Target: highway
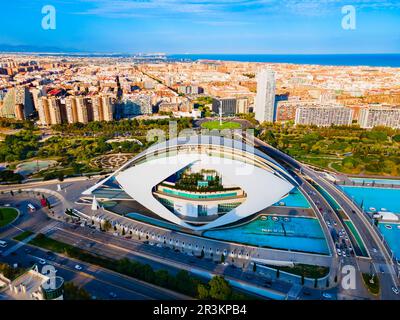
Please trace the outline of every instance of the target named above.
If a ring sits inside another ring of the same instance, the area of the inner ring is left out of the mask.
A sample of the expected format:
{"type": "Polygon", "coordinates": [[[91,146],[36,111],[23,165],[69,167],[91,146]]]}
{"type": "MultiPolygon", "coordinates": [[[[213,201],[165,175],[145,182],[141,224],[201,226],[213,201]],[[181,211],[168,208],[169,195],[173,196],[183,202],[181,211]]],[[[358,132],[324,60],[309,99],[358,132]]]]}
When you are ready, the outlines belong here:
{"type": "MultiPolygon", "coordinates": [[[[299,162],[282,152],[276,149],[257,138],[253,138],[256,146],[262,147],[267,154],[274,158],[284,162],[294,169],[299,171],[302,175],[310,178],[316,183],[327,191],[341,207],[354,224],[362,239],[370,256],[368,260],[364,259],[356,261],[357,269],[367,273],[371,271],[370,260],[372,265],[380,280],[381,288],[381,299],[400,299],[399,295],[396,295],[392,290],[393,287],[399,287],[399,282],[397,276],[397,266],[393,265],[391,257],[386,248],[382,243],[376,231],[372,228],[370,223],[359,208],[342,192],[340,192],[334,184],[325,179],[324,174],[313,169],[299,162]]],[[[337,223],[341,222],[336,219],[337,223]]]]}
{"type": "MultiPolygon", "coordinates": [[[[40,266],[39,259],[45,259],[47,264],[54,265],[58,271],[57,274],[61,276],[67,281],[72,281],[90,292],[92,296],[98,299],[144,300],[173,300],[190,299],[187,296],[128,277],[112,271],[56,254],[49,255],[47,251],[27,245],[19,246],[19,242],[11,239],[23,231],[22,230],[30,230],[47,234],[54,232],[62,223],[49,218],[39,210],[33,214],[28,213],[23,205],[27,200],[18,201],[22,214],[15,224],[4,229],[0,230],[1,239],[5,239],[8,244],[7,250],[4,250],[0,255],[0,262],[5,262],[11,264],[17,263],[23,267],[30,267],[35,263],[40,266]],[[81,270],[74,269],[77,264],[83,268],[81,270]]],[[[11,203],[20,199],[6,199],[11,203]]],[[[36,200],[28,200],[33,203],[36,200]]]]}

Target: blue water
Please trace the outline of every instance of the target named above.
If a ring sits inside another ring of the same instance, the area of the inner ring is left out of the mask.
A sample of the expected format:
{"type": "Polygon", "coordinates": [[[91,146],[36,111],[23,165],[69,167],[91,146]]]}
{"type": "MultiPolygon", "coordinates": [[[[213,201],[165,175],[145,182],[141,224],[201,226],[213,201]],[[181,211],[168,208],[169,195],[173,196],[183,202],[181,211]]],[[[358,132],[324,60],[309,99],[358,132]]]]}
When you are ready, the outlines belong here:
{"type": "Polygon", "coordinates": [[[279,202],[280,203],[282,202],[284,203],[286,207],[308,208],[310,208],[310,205],[307,200],[304,196],[298,189],[294,189],[294,190],[290,192],[287,196],[276,203],[275,206],[280,206],[279,202]]]}
{"type": "Polygon", "coordinates": [[[375,183],[389,185],[400,185],[400,180],[386,179],[379,179],[361,178],[351,178],[349,179],[357,183],[361,183],[370,184],[375,183]]]}
{"type": "Polygon", "coordinates": [[[400,261],[400,230],[398,227],[400,224],[381,223],[380,222],[378,226],[385,239],[389,245],[389,246],[393,251],[396,258],[396,259],[400,261]],[[390,230],[385,227],[385,225],[389,225],[393,228],[390,230]]]}
{"type": "Polygon", "coordinates": [[[379,188],[369,187],[363,187],[341,186],[341,187],[350,197],[354,197],[354,199],[359,206],[363,201],[365,210],[369,210],[370,207],[374,207],[379,211],[382,207],[389,211],[400,214],[400,189],[379,188]]]}
{"type": "Polygon", "coordinates": [[[236,61],[243,62],[289,63],[296,64],[309,64],[320,65],[343,66],[365,66],[400,67],[400,54],[313,54],[301,54],[287,55],[265,54],[186,54],[177,54],[175,55],[169,55],[167,58],[179,60],[187,60],[194,61],[203,59],[208,60],[236,61]]]}
{"type": "Polygon", "coordinates": [[[179,227],[171,223],[166,222],[150,217],[145,216],[138,213],[130,213],[125,216],[132,219],[146,223],[168,229],[173,230],[179,231],[180,229],[179,227]]]}
{"type": "Polygon", "coordinates": [[[287,217],[290,221],[284,221],[284,217],[279,217],[279,221],[273,221],[271,216],[267,216],[267,220],[262,220],[261,217],[241,226],[217,230],[205,231],[204,236],[220,240],[229,241],[251,245],[279,249],[307,252],[323,254],[328,254],[329,252],[324,234],[318,220],[313,218],[295,217],[287,217]]]}

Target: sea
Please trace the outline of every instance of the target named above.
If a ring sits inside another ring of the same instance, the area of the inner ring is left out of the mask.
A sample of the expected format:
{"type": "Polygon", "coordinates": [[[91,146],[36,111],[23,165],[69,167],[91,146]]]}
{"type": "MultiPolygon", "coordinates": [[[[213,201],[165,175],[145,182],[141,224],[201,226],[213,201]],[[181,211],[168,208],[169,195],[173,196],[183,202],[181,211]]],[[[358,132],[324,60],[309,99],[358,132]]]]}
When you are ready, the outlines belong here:
{"type": "Polygon", "coordinates": [[[55,55],[69,57],[94,57],[99,58],[103,57],[112,58],[128,58],[134,61],[149,62],[172,61],[191,61],[206,60],[229,61],[248,62],[271,63],[280,63],[329,66],[358,66],[381,67],[387,67],[400,68],[400,53],[386,54],[158,54],[145,56],[136,54],[118,53],[78,53],[33,53],[42,56],[50,56],[55,55]]]}
{"type": "Polygon", "coordinates": [[[382,67],[400,67],[400,54],[173,54],[166,57],[173,60],[184,61],[211,60],[247,62],[276,63],[283,63],[298,64],[313,65],[336,66],[359,66],[382,67]]]}

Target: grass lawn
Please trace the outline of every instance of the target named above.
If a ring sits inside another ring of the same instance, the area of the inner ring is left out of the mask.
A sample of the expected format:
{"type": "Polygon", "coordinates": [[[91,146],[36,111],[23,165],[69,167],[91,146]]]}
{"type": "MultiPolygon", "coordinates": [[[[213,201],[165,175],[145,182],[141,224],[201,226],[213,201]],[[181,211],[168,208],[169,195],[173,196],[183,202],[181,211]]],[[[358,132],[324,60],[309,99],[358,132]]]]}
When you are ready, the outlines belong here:
{"type": "Polygon", "coordinates": [[[68,249],[74,249],[74,247],[69,245],[52,239],[45,236],[41,234],[40,234],[30,241],[30,244],[36,246],[55,252],[59,253],[63,253],[68,249]]]}
{"type": "Polygon", "coordinates": [[[27,238],[33,234],[33,232],[29,231],[23,231],[23,232],[13,238],[14,240],[21,241],[25,240],[27,238]]]}
{"type": "MultiPolygon", "coordinates": [[[[295,266],[293,267],[279,267],[280,270],[286,272],[296,275],[300,276],[304,275],[304,277],[316,279],[322,278],[329,274],[329,267],[316,266],[312,265],[299,264],[295,264],[295,266]]],[[[274,266],[268,266],[274,269],[278,267],[274,266]]]]}
{"type": "Polygon", "coordinates": [[[3,227],[7,225],[13,221],[17,216],[18,215],[18,211],[16,209],[12,208],[0,208],[0,227],[3,227]]]}
{"type": "Polygon", "coordinates": [[[215,121],[211,121],[207,122],[201,124],[201,127],[207,129],[211,130],[216,129],[220,130],[227,129],[240,129],[241,127],[240,123],[234,122],[222,122],[222,124],[221,126],[218,120],[215,121]]]}
{"type": "Polygon", "coordinates": [[[362,275],[364,283],[370,293],[374,295],[378,295],[380,291],[380,289],[379,278],[375,275],[374,274],[373,281],[375,283],[370,283],[371,275],[367,273],[363,273],[362,275]]]}

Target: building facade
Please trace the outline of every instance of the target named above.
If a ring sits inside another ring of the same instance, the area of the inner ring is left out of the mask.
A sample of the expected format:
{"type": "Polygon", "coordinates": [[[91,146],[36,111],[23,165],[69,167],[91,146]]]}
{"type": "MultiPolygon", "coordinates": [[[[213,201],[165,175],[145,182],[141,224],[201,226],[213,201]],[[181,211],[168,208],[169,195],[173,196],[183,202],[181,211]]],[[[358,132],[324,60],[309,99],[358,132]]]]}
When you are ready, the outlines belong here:
{"type": "Polygon", "coordinates": [[[390,108],[367,108],[360,111],[359,120],[360,127],[368,129],[378,126],[382,126],[389,127],[396,129],[400,129],[400,109],[390,108]]]}
{"type": "Polygon", "coordinates": [[[342,107],[319,107],[303,107],[297,108],[296,112],[295,125],[314,125],[324,127],[322,126],[341,125],[351,125],[353,120],[353,110],[348,108],[342,107]]]}
{"type": "Polygon", "coordinates": [[[32,116],[35,110],[31,94],[28,88],[24,86],[19,87],[11,88],[7,93],[4,98],[2,107],[0,109],[0,116],[7,118],[13,118],[18,120],[22,120],[27,119],[32,116]]]}
{"type": "Polygon", "coordinates": [[[275,106],[275,93],[276,89],[275,78],[275,71],[267,69],[262,69],[257,75],[257,92],[255,102],[255,119],[261,123],[264,122],[274,122],[275,106]]]}

